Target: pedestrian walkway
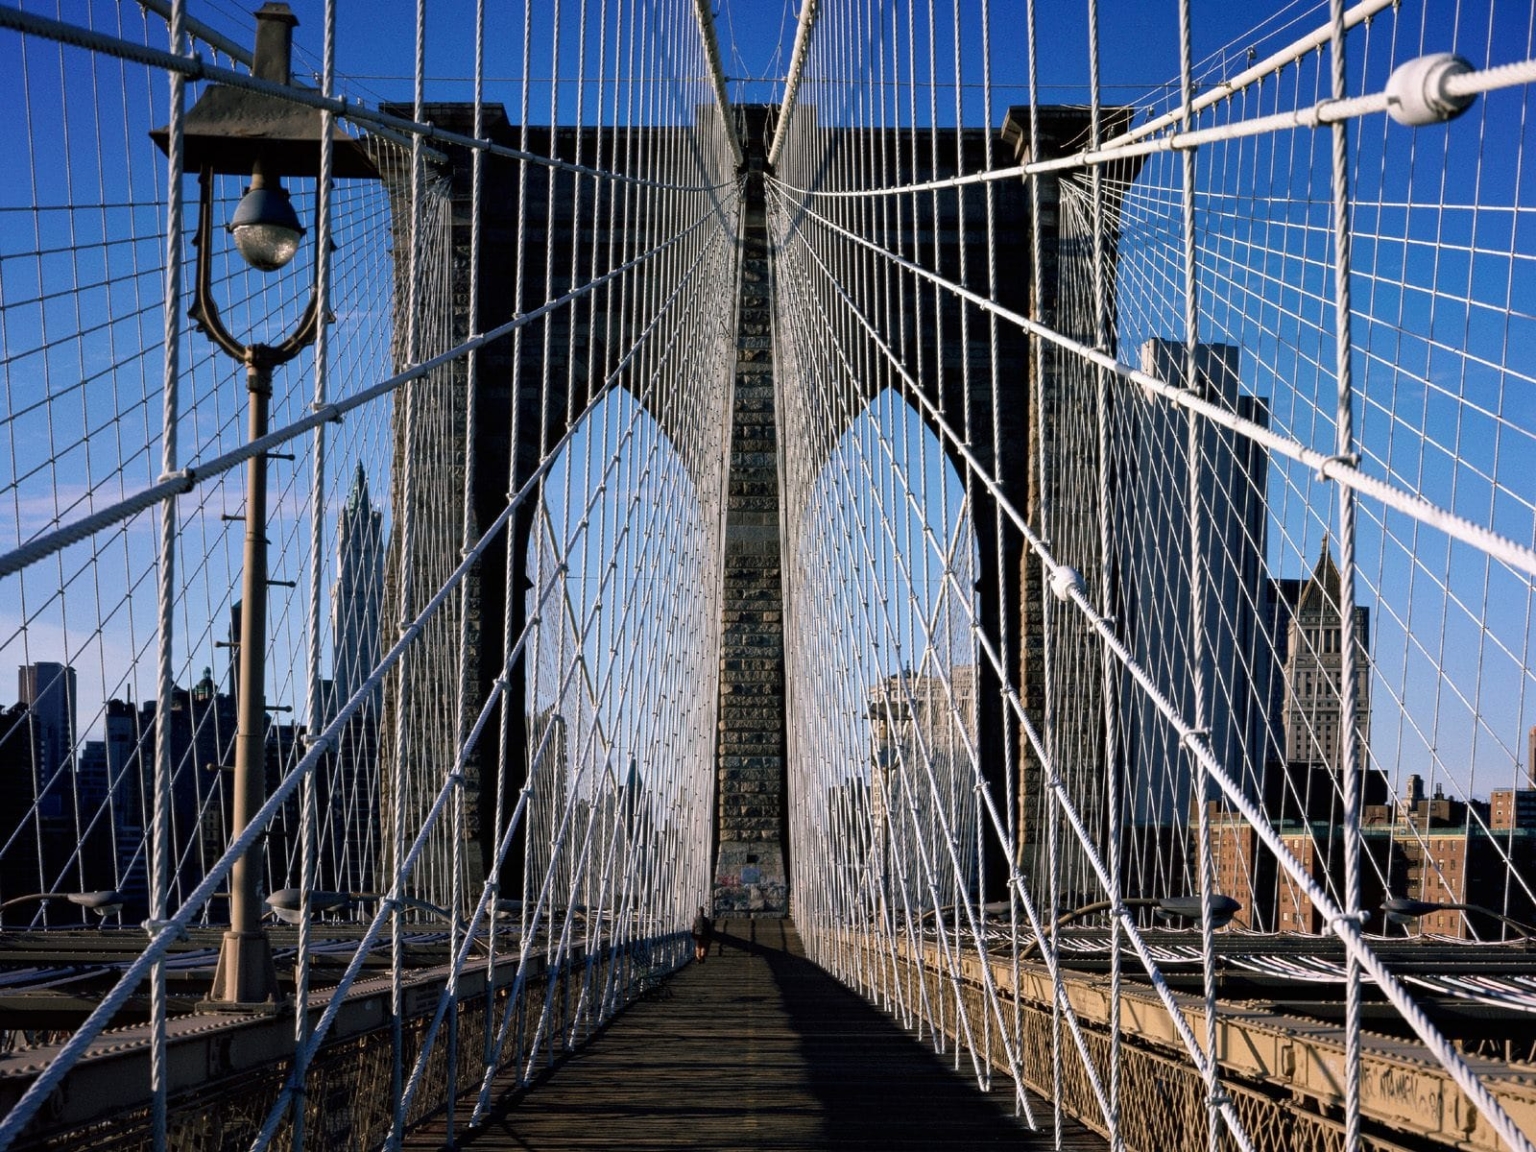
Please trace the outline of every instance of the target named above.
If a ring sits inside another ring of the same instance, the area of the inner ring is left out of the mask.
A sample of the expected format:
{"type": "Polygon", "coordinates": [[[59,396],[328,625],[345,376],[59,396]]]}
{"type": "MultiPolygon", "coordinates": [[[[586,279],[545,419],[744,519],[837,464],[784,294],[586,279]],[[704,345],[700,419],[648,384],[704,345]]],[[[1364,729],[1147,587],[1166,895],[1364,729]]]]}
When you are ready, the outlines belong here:
{"type": "MultiPolygon", "coordinates": [[[[1049,1148],[1049,1133],[1030,1134],[1013,1115],[1010,1093],[981,1094],[971,1078],[806,959],[790,921],[725,921],[705,965],[689,964],[656,995],[629,1008],[610,1028],[461,1143],[483,1152],[508,1149],[555,1152],[571,1149],[898,1149],[1049,1148]]],[[[1067,1145],[1073,1149],[1102,1148],[1104,1142],[1081,1132],[1067,1145]]],[[[416,1147],[432,1146],[430,1128],[410,1141],[416,1147]]],[[[1048,1121],[1048,1106],[1037,1103],[1037,1114],[1048,1121]]]]}

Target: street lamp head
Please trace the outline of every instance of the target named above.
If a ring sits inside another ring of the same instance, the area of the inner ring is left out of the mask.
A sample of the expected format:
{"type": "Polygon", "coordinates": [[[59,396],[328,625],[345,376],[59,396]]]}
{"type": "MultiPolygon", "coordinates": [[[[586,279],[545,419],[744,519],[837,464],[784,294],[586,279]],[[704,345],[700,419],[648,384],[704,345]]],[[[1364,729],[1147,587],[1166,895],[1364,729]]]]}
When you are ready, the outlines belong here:
{"type": "MultiPolygon", "coordinates": [[[[243,87],[211,83],[184,116],[182,131],[183,161],[186,171],[233,175],[247,175],[258,162],[270,177],[284,176],[314,178],[319,176],[319,147],[325,122],[319,108],[243,87]]],[[[251,71],[253,78],[301,91],[292,81],[290,60],[293,28],[297,21],[286,4],[268,3],[255,13],[257,28],[251,71]]],[[[378,179],[380,173],[364,145],[333,123],[330,134],[333,144],[332,177],[378,179]]],[[[149,133],[157,146],[169,155],[170,140],[168,126],[149,133]]]]}
{"type": "Polygon", "coordinates": [[[103,918],[121,910],[123,903],[123,898],[117,890],[98,890],[85,892],[71,893],[66,897],[70,903],[89,909],[103,918]]]}
{"type": "Polygon", "coordinates": [[[258,175],[241,199],[228,226],[237,249],[249,265],[263,272],[277,271],[289,263],[297,252],[304,230],[292,205],[287,191],[279,184],[268,186],[258,175]]]}
{"type": "MultiPolygon", "coordinates": [[[[267,897],[266,904],[275,916],[285,924],[298,924],[303,920],[304,891],[298,888],[277,889],[267,897]]],[[[353,894],[313,890],[307,895],[310,914],[316,914],[341,908],[352,902],[353,894]]]]}
{"type": "Polygon", "coordinates": [[[1387,920],[1392,923],[1403,924],[1435,911],[1445,910],[1447,905],[1421,900],[1393,897],[1385,900],[1382,905],[1382,910],[1386,915],[1387,920]]]}
{"type": "Polygon", "coordinates": [[[53,892],[33,893],[8,899],[0,904],[0,912],[7,908],[35,902],[45,903],[57,899],[63,899],[77,906],[91,910],[103,918],[121,910],[124,898],[118,891],[109,889],[78,892],[53,892]]]}
{"type": "MultiPolygon", "coordinates": [[[[1202,898],[1198,896],[1166,897],[1159,899],[1157,905],[1159,913],[1166,916],[1198,920],[1202,914],[1202,898]]],[[[1210,900],[1210,905],[1213,927],[1220,928],[1229,924],[1242,907],[1241,902],[1226,894],[1214,894],[1210,900]]]]}

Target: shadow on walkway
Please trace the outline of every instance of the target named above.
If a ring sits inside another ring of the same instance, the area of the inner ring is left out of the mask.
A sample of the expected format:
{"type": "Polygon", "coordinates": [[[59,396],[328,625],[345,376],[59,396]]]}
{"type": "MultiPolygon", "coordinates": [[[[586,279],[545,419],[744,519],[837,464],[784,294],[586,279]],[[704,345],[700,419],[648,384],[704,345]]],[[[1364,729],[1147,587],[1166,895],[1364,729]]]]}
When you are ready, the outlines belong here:
{"type": "MultiPolygon", "coordinates": [[[[980,1093],[963,1056],[962,1074],[875,1008],[803,957],[793,925],[786,921],[740,921],[724,924],[706,962],[685,967],[668,985],[673,995],[636,1003],[586,1048],[557,1067],[549,1078],[460,1143],[476,1149],[795,1149],[1049,1148],[1049,1133],[1030,1134],[1012,1114],[1012,1092],[980,1093]]],[[[1102,1142],[1076,1134],[1067,1148],[1102,1148],[1102,1142]]],[[[409,1141],[413,1147],[432,1147],[431,1124],[409,1141]]]]}

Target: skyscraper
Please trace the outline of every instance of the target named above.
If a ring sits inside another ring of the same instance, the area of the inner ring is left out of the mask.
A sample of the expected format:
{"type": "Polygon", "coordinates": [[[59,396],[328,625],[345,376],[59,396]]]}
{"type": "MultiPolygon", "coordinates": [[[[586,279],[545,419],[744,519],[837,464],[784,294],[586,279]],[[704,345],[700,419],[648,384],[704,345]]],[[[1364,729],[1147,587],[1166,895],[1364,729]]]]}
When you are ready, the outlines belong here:
{"type": "MultiPolygon", "coordinates": [[[[907,672],[882,678],[869,692],[873,760],[869,796],[870,812],[884,894],[891,896],[893,860],[916,861],[919,842],[940,843],[951,836],[959,847],[960,887],[967,890],[975,879],[977,819],[974,768],[969,755],[976,742],[976,666],[956,665],[944,676],[907,672]]],[[[924,888],[931,880],[942,904],[958,879],[948,854],[936,852],[925,872],[912,871],[910,896],[920,901],[928,896],[924,888]]]]}
{"type": "MultiPolygon", "coordinates": [[[[1286,740],[1284,758],[1288,764],[1325,766],[1332,774],[1339,771],[1344,743],[1341,691],[1344,656],[1340,645],[1342,615],[1339,606],[1339,571],[1330,549],[1324,546],[1307,581],[1276,581],[1275,654],[1283,669],[1279,718],[1286,740]]],[[[1370,627],[1370,609],[1353,605],[1358,651],[1355,662],[1355,692],[1359,766],[1366,767],[1370,728],[1370,660],[1366,650],[1370,627]]]]}
{"type": "MultiPolygon", "coordinates": [[[[1310,578],[1271,581],[1268,630],[1272,638],[1274,666],[1270,684],[1271,755],[1266,770],[1265,807],[1271,819],[1338,823],[1342,810],[1341,758],[1343,753],[1340,576],[1327,545],[1321,550],[1310,578]]],[[[1370,708],[1369,609],[1354,605],[1357,638],[1356,687],[1357,768],[1362,772],[1364,804],[1385,804],[1388,790],[1383,774],[1367,769],[1370,708]]]]}
{"type": "Polygon", "coordinates": [[[30,710],[32,723],[36,726],[41,748],[41,759],[37,767],[39,788],[46,788],[72,758],[76,727],[77,682],[74,667],[52,662],[40,662],[19,667],[18,698],[30,710]]]}
{"type": "MultiPolygon", "coordinates": [[[[1129,399],[1119,416],[1115,522],[1120,611],[1131,653],[1183,716],[1194,719],[1197,670],[1205,687],[1204,720],[1213,754],[1228,773],[1256,795],[1263,763],[1267,645],[1264,635],[1267,454],[1247,437],[1201,421],[1198,498],[1191,501],[1188,416],[1161,398],[1129,399]],[[1203,561],[1202,619],[1195,621],[1190,513],[1193,502],[1203,561]]],[[[1130,819],[1136,824],[1167,825],[1190,811],[1190,761],[1176,734],[1143,692],[1128,692],[1123,696],[1124,758],[1130,819]]],[[[1267,408],[1261,398],[1239,394],[1239,349],[1231,344],[1201,344],[1196,353],[1196,388],[1203,397],[1246,419],[1267,425],[1267,408]]],[[[1160,338],[1142,344],[1142,369],[1176,385],[1185,375],[1184,345],[1160,338]]]]}
{"type": "MultiPolygon", "coordinates": [[[[384,553],[382,513],[371,501],[365,469],[359,461],[337,525],[337,578],[332,595],[333,675],[321,720],[327,723],[367,679],[380,660],[380,623],[384,591],[384,553]]],[[[319,774],[321,803],[324,813],[319,861],[323,880],[337,890],[360,890],[374,887],[380,805],[379,737],[381,692],[376,689],[346,724],[335,749],[319,774]]]]}
{"type": "MultiPolygon", "coordinates": [[[[169,700],[168,739],[170,786],[166,799],[169,828],[168,896],[174,906],[187,897],[226,848],[230,799],[224,767],[233,763],[237,720],[235,695],[219,692],[211,668],[204,668],[201,678],[190,689],[175,687],[169,700]]],[[[151,843],[158,766],[156,760],[158,700],[132,701],[108,700],[105,717],[106,773],[112,789],[117,888],[125,895],[125,916],[131,919],[147,911],[151,878],[151,843]]],[[[213,916],[226,915],[222,903],[215,902],[213,916]]]]}
{"type": "Polygon", "coordinates": [[[359,461],[338,525],[337,548],[337,579],[333,588],[332,605],[334,680],[337,706],[352,696],[376,666],[380,656],[379,630],[384,580],[384,553],[382,539],[382,512],[371,503],[364,466],[359,461]]]}

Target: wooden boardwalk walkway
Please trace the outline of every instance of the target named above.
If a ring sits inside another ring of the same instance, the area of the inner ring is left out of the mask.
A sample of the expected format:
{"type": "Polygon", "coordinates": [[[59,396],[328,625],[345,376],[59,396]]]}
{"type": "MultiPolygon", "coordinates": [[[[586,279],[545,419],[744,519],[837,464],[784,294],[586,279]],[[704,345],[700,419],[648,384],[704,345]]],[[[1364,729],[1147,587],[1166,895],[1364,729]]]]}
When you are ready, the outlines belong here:
{"type": "MultiPolygon", "coordinates": [[[[981,1093],[969,1077],[805,958],[792,924],[782,920],[722,924],[721,938],[703,966],[692,964],[671,979],[663,995],[638,1002],[596,1039],[520,1098],[514,1098],[477,1132],[461,1135],[460,1146],[478,1150],[655,1149],[1049,1149],[1049,1132],[1031,1133],[1012,1114],[1011,1092],[981,1093]]],[[[442,1125],[429,1123],[407,1141],[411,1148],[442,1148],[442,1125]]],[[[1104,1141],[1078,1130],[1063,1146],[1075,1150],[1105,1148],[1104,1141]]],[[[1049,1122],[1049,1104],[1035,1101],[1037,1118],[1049,1122]]]]}

